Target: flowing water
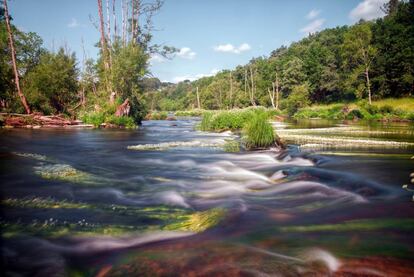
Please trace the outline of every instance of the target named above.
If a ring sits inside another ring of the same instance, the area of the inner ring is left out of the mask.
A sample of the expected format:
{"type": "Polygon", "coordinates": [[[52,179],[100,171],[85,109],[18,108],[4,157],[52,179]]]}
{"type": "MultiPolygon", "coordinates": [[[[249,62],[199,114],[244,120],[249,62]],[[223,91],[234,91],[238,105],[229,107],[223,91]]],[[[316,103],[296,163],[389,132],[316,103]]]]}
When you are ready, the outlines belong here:
{"type": "Polygon", "coordinates": [[[233,133],[214,134],[194,131],[197,118],[172,121],[146,121],[140,130],[0,130],[2,269],[5,276],[127,276],[380,276],[414,276],[414,206],[411,193],[402,189],[414,167],[414,126],[405,124],[373,125],[324,122],[274,123],[278,133],[289,144],[288,149],[232,153],[224,152],[223,147],[227,140],[240,139],[233,133]]]}

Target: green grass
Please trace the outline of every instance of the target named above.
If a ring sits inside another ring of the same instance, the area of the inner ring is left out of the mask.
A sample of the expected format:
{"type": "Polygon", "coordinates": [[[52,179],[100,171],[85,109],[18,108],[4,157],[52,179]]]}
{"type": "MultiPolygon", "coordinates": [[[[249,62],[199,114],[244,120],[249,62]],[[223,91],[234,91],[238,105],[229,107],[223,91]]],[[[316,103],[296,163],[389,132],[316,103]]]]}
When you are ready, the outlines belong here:
{"type": "Polygon", "coordinates": [[[131,117],[126,116],[122,116],[118,117],[113,114],[108,115],[108,113],[106,112],[90,112],[92,113],[87,113],[82,115],[81,118],[82,121],[87,124],[91,124],[95,126],[96,128],[101,126],[102,124],[107,123],[122,127],[129,128],[136,128],[137,126],[133,118],[131,117]]]}
{"type": "Polygon", "coordinates": [[[179,111],[174,112],[175,116],[187,116],[194,117],[201,116],[207,110],[199,109],[195,109],[191,110],[187,110],[179,111]]]}
{"type": "Polygon", "coordinates": [[[355,119],[374,120],[414,120],[414,98],[401,98],[399,99],[386,99],[375,101],[370,106],[366,101],[362,101],[351,103],[339,103],[324,105],[314,105],[300,109],[292,116],[297,119],[319,118],[336,120],[341,119],[346,119],[351,120],[355,119]]]}
{"type": "Polygon", "coordinates": [[[275,133],[272,125],[268,121],[268,115],[264,112],[255,112],[252,116],[247,122],[243,128],[244,140],[245,145],[247,149],[266,148],[275,145],[275,133]]]}
{"type": "MultiPolygon", "coordinates": [[[[207,131],[220,132],[228,130],[234,131],[243,130],[243,142],[247,149],[266,148],[275,145],[276,136],[274,132],[273,127],[268,121],[269,118],[279,113],[277,112],[260,107],[256,108],[249,108],[237,110],[219,111],[214,112],[210,111],[203,114],[202,120],[198,128],[203,131],[207,131]]],[[[230,151],[239,151],[239,148],[233,143],[224,147],[226,152],[226,148],[230,151]]]]}

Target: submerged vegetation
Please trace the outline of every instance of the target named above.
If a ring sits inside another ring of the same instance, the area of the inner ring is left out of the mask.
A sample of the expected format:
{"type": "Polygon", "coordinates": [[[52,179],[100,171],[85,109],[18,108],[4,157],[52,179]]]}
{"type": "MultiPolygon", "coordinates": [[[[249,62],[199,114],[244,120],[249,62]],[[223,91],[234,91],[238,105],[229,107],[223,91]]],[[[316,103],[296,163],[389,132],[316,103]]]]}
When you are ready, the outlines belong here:
{"type": "Polygon", "coordinates": [[[202,232],[217,225],[225,217],[225,210],[220,208],[199,212],[194,212],[187,209],[164,206],[137,207],[131,206],[93,204],[82,203],[63,200],[59,201],[51,198],[37,198],[16,199],[12,198],[3,200],[0,205],[4,208],[11,207],[22,209],[40,209],[45,211],[51,209],[82,210],[86,212],[91,212],[98,213],[103,212],[109,216],[115,216],[132,217],[141,224],[136,225],[114,224],[104,224],[96,222],[83,220],[77,221],[71,221],[69,218],[65,220],[60,216],[42,221],[43,220],[34,220],[30,223],[1,221],[0,226],[2,229],[2,237],[11,237],[26,234],[50,237],[75,236],[94,236],[98,235],[117,236],[125,236],[133,233],[160,230],[179,231],[202,232]]]}

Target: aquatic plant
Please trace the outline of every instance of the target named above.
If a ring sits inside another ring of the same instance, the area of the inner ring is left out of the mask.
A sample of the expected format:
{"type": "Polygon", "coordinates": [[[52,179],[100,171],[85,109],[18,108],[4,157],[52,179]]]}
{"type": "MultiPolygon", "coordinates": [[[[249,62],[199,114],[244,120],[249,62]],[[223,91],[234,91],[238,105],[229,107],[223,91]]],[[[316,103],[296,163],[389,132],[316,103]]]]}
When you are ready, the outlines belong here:
{"type": "Polygon", "coordinates": [[[13,154],[21,157],[35,159],[33,160],[43,161],[47,161],[48,159],[49,158],[43,155],[32,153],[15,152],[13,152],[13,154]]]}
{"type": "Polygon", "coordinates": [[[197,232],[202,232],[217,225],[221,221],[223,220],[226,214],[225,209],[221,208],[214,208],[209,210],[201,212],[197,212],[188,216],[182,217],[186,219],[185,220],[177,223],[173,223],[168,225],[163,228],[166,230],[177,230],[197,232]]]}
{"type": "Polygon", "coordinates": [[[205,140],[183,141],[169,142],[154,144],[147,144],[128,146],[127,149],[132,150],[166,150],[171,148],[180,147],[219,147],[224,145],[225,141],[221,139],[216,139],[218,140],[205,140]]]}
{"type": "Polygon", "coordinates": [[[42,165],[34,167],[36,174],[45,179],[49,179],[66,181],[75,182],[84,182],[91,179],[91,175],[82,171],[76,169],[69,165],[65,164],[45,164],[47,165],[42,165]]]}
{"type": "Polygon", "coordinates": [[[244,135],[243,140],[245,145],[247,149],[266,148],[275,145],[276,136],[272,125],[268,122],[268,118],[266,114],[261,112],[255,112],[252,116],[243,129],[243,133],[244,135]]]}
{"type": "Polygon", "coordinates": [[[240,152],[240,143],[238,141],[234,140],[226,140],[225,144],[224,144],[223,148],[225,152],[231,152],[235,153],[236,152],[240,152]]]}

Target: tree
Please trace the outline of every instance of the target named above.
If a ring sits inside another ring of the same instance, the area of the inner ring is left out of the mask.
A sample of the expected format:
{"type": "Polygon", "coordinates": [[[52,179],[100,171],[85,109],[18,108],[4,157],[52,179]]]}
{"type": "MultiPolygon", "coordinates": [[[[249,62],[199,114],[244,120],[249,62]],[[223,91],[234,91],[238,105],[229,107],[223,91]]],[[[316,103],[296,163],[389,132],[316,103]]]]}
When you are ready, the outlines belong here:
{"type": "Polygon", "coordinates": [[[17,66],[16,58],[16,54],[14,44],[13,35],[10,24],[10,19],[8,11],[7,0],[3,0],[4,10],[4,14],[7,30],[11,55],[14,73],[16,89],[22,103],[25,109],[27,114],[30,114],[31,112],[30,108],[27,102],[26,98],[21,89],[20,84],[19,74],[17,66]]]}
{"type": "Polygon", "coordinates": [[[353,71],[355,77],[359,75],[359,74],[363,74],[365,78],[365,83],[368,94],[369,104],[372,104],[372,99],[370,77],[370,71],[372,63],[377,53],[377,49],[371,44],[372,34],[370,24],[366,23],[361,23],[354,26],[345,34],[343,48],[344,53],[347,66],[353,71]]]}
{"type": "Polygon", "coordinates": [[[77,90],[78,92],[78,70],[76,67],[76,58],[74,54],[67,54],[63,48],[60,48],[57,53],[46,53],[41,56],[40,63],[32,70],[28,73],[24,80],[23,85],[27,94],[28,98],[31,102],[34,110],[46,114],[69,113],[69,109],[78,99],[77,90]]]}

